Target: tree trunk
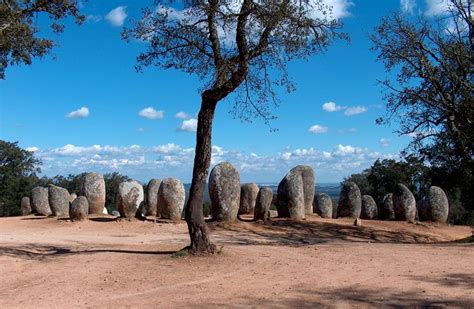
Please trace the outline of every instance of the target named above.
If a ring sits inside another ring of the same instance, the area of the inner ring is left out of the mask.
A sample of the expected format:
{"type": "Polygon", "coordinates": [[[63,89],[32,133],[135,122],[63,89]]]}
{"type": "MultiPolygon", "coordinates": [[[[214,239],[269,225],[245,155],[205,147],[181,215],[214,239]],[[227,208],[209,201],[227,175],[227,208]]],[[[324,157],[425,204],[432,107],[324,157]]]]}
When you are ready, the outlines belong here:
{"type": "Polygon", "coordinates": [[[210,99],[204,94],[202,98],[201,108],[198,117],[196,143],[192,182],[189,197],[185,211],[185,217],[188,227],[191,242],[188,249],[191,254],[198,254],[215,253],[216,247],[211,242],[209,236],[209,232],[204,219],[203,212],[203,196],[209,168],[211,160],[212,148],[212,124],[217,103],[215,100],[210,99]]]}

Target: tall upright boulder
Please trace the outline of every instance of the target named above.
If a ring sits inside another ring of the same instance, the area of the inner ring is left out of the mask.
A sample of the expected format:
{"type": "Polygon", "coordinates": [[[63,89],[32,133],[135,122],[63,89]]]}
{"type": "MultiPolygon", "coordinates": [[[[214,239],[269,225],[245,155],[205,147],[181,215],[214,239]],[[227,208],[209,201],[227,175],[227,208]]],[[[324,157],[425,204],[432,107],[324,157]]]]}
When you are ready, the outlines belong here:
{"type": "Polygon", "coordinates": [[[429,187],[429,189],[424,199],[417,204],[419,216],[420,220],[424,221],[430,221],[443,223],[447,222],[449,210],[449,203],[447,197],[445,193],[441,188],[436,186],[429,187]]]}
{"type": "Polygon", "coordinates": [[[36,187],[32,189],[31,194],[31,204],[33,212],[34,212],[40,215],[48,216],[52,214],[52,212],[49,204],[48,195],[48,189],[43,187],[36,187]]]}
{"type": "Polygon", "coordinates": [[[185,192],[184,185],[178,179],[170,177],[171,178],[165,178],[161,183],[159,188],[157,200],[159,207],[159,212],[162,218],[176,221],[181,220],[184,207],[185,199],[185,192]]]}
{"type": "Polygon", "coordinates": [[[395,218],[394,208],[393,203],[393,193],[389,193],[384,196],[384,197],[379,209],[379,219],[386,220],[394,220],[395,218]]]}
{"type": "Polygon", "coordinates": [[[254,212],[255,205],[257,196],[258,195],[259,189],[256,183],[246,183],[241,185],[240,202],[239,210],[238,214],[240,215],[245,214],[250,214],[254,212]]]}
{"type": "Polygon", "coordinates": [[[290,170],[288,174],[283,178],[278,187],[277,194],[277,208],[279,217],[288,217],[294,219],[304,219],[306,214],[313,214],[313,202],[315,190],[315,182],[314,173],[312,167],[310,166],[299,165],[290,170]]]}
{"type": "Polygon", "coordinates": [[[30,214],[32,211],[30,202],[30,198],[28,197],[23,197],[21,201],[20,210],[21,210],[21,214],[22,216],[26,216],[30,214]]]}
{"type": "Polygon", "coordinates": [[[71,221],[82,221],[87,219],[89,211],[89,204],[87,198],[83,196],[78,196],[80,197],[75,198],[71,205],[70,209],[69,214],[71,221]]]}
{"type": "Polygon", "coordinates": [[[60,217],[65,217],[69,216],[69,201],[70,195],[67,189],[57,186],[50,184],[48,187],[48,195],[49,203],[53,216],[60,217]]]}
{"type": "Polygon", "coordinates": [[[209,192],[211,201],[212,215],[214,220],[224,222],[232,222],[236,220],[238,213],[240,201],[240,176],[238,171],[229,162],[221,162],[212,169],[209,180],[209,192]]]}
{"type": "Polygon", "coordinates": [[[352,182],[346,182],[341,189],[340,196],[338,204],[338,208],[337,217],[345,217],[358,218],[360,217],[361,209],[362,205],[361,194],[360,190],[356,183],[352,182]]]}
{"type": "Polygon", "coordinates": [[[136,181],[131,180],[120,183],[117,194],[117,208],[121,216],[128,219],[132,219],[135,218],[138,209],[141,203],[144,199],[144,193],[142,185],[136,181]]]}
{"type": "Polygon", "coordinates": [[[145,214],[147,216],[157,216],[158,214],[157,210],[158,196],[158,192],[160,187],[161,181],[160,179],[151,179],[148,184],[147,187],[146,201],[145,214]]]}
{"type": "Polygon", "coordinates": [[[273,192],[271,188],[267,187],[263,187],[259,189],[256,200],[254,211],[254,220],[264,220],[264,221],[268,219],[268,215],[271,205],[273,196],[273,192]]]}
{"type": "Polygon", "coordinates": [[[399,183],[396,187],[393,194],[393,203],[395,218],[396,220],[405,221],[414,221],[416,218],[416,201],[414,196],[410,190],[403,184],[399,183]]]}
{"type": "Polygon", "coordinates": [[[89,207],[89,214],[102,214],[105,204],[106,194],[105,183],[104,179],[102,175],[97,173],[85,173],[83,179],[83,181],[80,195],[84,196],[88,199],[89,207]]]}
{"type": "Polygon", "coordinates": [[[314,197],[313,209],[314,213],[316,213],[323,218],[332,218],[333,214],[333,207],[332,200],[328,194],[324,193],[316,193],[314,197]]]}
{"type": "Polygon", "coordinates": [[[362,198],[362,203],[360,219],[376,219],[378,215],[378,210],[377,205],[374,199],[369,195],[363,195],[362,198]]]}

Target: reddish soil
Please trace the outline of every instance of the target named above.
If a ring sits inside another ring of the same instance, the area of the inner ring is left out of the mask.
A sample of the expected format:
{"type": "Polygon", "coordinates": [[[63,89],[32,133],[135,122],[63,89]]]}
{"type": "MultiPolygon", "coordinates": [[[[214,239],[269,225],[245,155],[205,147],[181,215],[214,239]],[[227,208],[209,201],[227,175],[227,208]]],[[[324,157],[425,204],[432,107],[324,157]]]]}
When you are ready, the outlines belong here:
{"type": "Polygon", "coordinates": [[[473,235],[470,227],[439,225],[415,225],[401,222],[363,221],[360,227],[352,226],[352,220],[333,220],[314,218],[299,222],[276,219],[267,224],[243,222],[225,226],[211,225],[213,241],[222,248],[221,253],[210,257],[189,257],[174,253],[188,244],[186,223],[125,222],[99,216],[83,223],[74,223],[61,219],[28,216],[13,218],[0,218],[0,308],[25,307],[188,307],[334,307],[431,306],[474,307],[474,243],[462,243],[455,241],[473,235]]]}

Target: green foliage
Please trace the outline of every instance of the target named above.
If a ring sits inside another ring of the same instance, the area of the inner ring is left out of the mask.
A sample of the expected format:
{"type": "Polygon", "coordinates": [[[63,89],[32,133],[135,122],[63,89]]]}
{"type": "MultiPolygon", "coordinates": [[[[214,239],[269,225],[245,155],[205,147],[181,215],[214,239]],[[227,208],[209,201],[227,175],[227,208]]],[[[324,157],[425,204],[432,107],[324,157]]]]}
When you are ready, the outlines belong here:
{"type": "Polygon", "coordinates": [[[106,207],[109,213],[114,210],[116,210],[116,196],[118,192],[118,188],[120,183],[122,182],[131,180],[132,179],[127,176],[121,175],[121,174],[117,172],[112,172],[114,173],[108,173],[104,175],[105,186],[106,192],[106,207]]]}
{"type": "Polygon", "coordinates": [[[38,37],[37,18],[39,14],[46,15],[51,22],[50,27],[54,33],[59,33],[63,31],[64,26],[60,21],[70,16],[74,18],[77,24],[81,24],[84,20],[84,16],[80,15],[78,7],[78,1],[74,0],[1,0],[0,5],[0,79],[4,79],[5,75],[5,70],[8,65],[23,63],[28,65],[32,63],[32,58],[37,57],[42,57],[49,53],[55,43],[52,39],[38,37]]]}
{"type": "Polygon", "coordinates": [[[0,140],[0,216],[7,216],[18,215],[20,212],[20,201],[23,196],[29,196],[32,188],[38,180],[36,173],[40,172],[39,166],[41,163],[40,159],[35,158],[33,153],[20,148],[17,142],[12,143],[0,140]]]}

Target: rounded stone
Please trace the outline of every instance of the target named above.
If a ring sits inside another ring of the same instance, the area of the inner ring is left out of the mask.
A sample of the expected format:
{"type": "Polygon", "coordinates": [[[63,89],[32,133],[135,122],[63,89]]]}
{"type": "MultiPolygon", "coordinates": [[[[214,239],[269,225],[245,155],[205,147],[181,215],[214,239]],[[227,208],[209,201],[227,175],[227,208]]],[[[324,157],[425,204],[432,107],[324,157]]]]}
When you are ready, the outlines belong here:
{"type": "Polygon", "coordinates": [[[43,187],[36,187],[32,189],[31,194],[31,204],[33,212],[37,212],[36,213],[41,215],[48,216],[52,214],[48,199],[48,189],[43,187]]]}
{"type": "Polygon", "coordinates": [[[147,187],[146,201],[145,214],[147,216],[155,216],[159,215],[157,211],[158,192],[160,187],[161,181],[162,180],[156,179],[151,179],[148,184],[147,187]]]}
{"type": "Polygon", "coordinates": [[[245,214],[252,214],[254,211],[256,200],[259,190],[259,189],[256,183],[247,183],[241,185],[240,202],[239,210],[238,215],[245,214]]]}
{"type": "Polygon", "coordinates": [[[257,195],[256,200],[254,211],[254,220],[267,220],[269,216],[269,212],[272,202],[273,196],[273,192],[271,188],[267,187],[264,187],[260,188],[257,195]]]}
{"type": "Polygon", "coordinates": [[[393,204],[393,193],[389,193],[385,195],[383,199],[382,204],[379,210],[379,218],[383,220],[394,220],[395,216],[393,204]]]}
{"type": "Polygon", "coordinates": [[[69,202],[71,203],[77,198],[77,194],[75,193],[71,193],[69,196],[69,202]]]}
{"type": "Polygon", "coordinates": [[[141,203],[144,199],[144,193],[142,185],[136,181],[132,180],[120,183],[117,194],[117,208],[121,216],[128,219],[132,219],[135,218],[138,209],[141,203]]]}
{"type": "Polygon", "coordinates": [[[88,200],[87,198],[83,196],[79,196],[72,202],[69,213],[70,219],[73,221],[81,221],[86,220],[89,212],[89,205],[88,200]]]}
{"type": "Polygon", "coordinates": [[[313,214],[313,204],[315,189],[315,179],[313,170],[311,166],[299,165],[290,170],[288,174],[283,178],[278,187],[277,194],[277,208],[279,217],[288,217],[294,219],[301,219],[305,218],[305,214],[313,214]]]}
{"type": "Polygon", "coordinates": [[[377,205],[375,201],[372,196],[368,195],[363,195],[362,198],[361,214],[360,217],[362,219],[376,219],[378,216],[378,210],[377,205]]]}
{"type": "Polygon", "coordinates": [[[26,216],[30,214],[32,211],[30,202],[30,198],[28,197],[23,197],[21,200],[21,214],[22,216],[26,216]]]}
{"type": "Polygon", "coordinates": [[[433,186],[429,188],[428,193],[425,199],[426,206],[427,210],[427,216],[429,221],[438,222],[444,223],[447,222],[449,210],[449,203],[446,195],[444,191],[439,187],[433,186]]]}
{"type": "Polygon", "coordinates": [[[120,217],[120,214],[117,210],[113,210],[110,215],[116,217],[120,217]]]}
{"type": "Polygon", "coordinates": [[[232,222],[236,220],[238,213],[240,201],[240,194],[241,190],[240,185],[240,176],[238,171],[228,162],[221,162],[212,169],[209,180],[209,192],[211,201],[212,215],[214,220],[222,222],[232,222]]]}
{"type": "Polygon", "coordinates": [[[97,173],[87,173],[84,174],[82,186],[81,191],[81,195],[85,196],[88,200],[89,204],[89,210],[90,214],[102,214],[105,203],[106,195],[105,182],[103,176],[97,173]]]}
{"type": "Polygon", "coordinates": [[[184,185],[178,179],[170,177],[163,180],[159,188],[157,201],[161,218],[176,221],[181,220],[184,207],[185,199],[185,192],[184,185]]]}
{"type": "Polygon", "coordinates": [[[333,207],[332,200],[328,194],[324,193],[318,193],[314,195],[313,212],[316,213],[323,218],[332,218],[333,214],[333,207]]]}
{"type": "Polygon", "coordinates": [[[69,216],[69,203],[70,195],[67,189],[50,184],[48,187],[48,197],[49,203],[53,216],[61,217],[65,217],[69,216]]]}
{"type": "Polygon", "coordinates": [[[340,196],[338,204],[337,215],[338,218],[342,217],[346,217],[359,218],[360,216],[362,204],[360,190],[356,183],[352,182],[346,182],[341,189],[340,196]]]}
{"type": "Polygon", "coordinates": [[[415,198],[410,190],[404,185],[399,183],[396,187],[393,194],[393,205],[395,217],[396,220],[407,221],[415,221],[416,217],[416,202],[415,198]]]}

